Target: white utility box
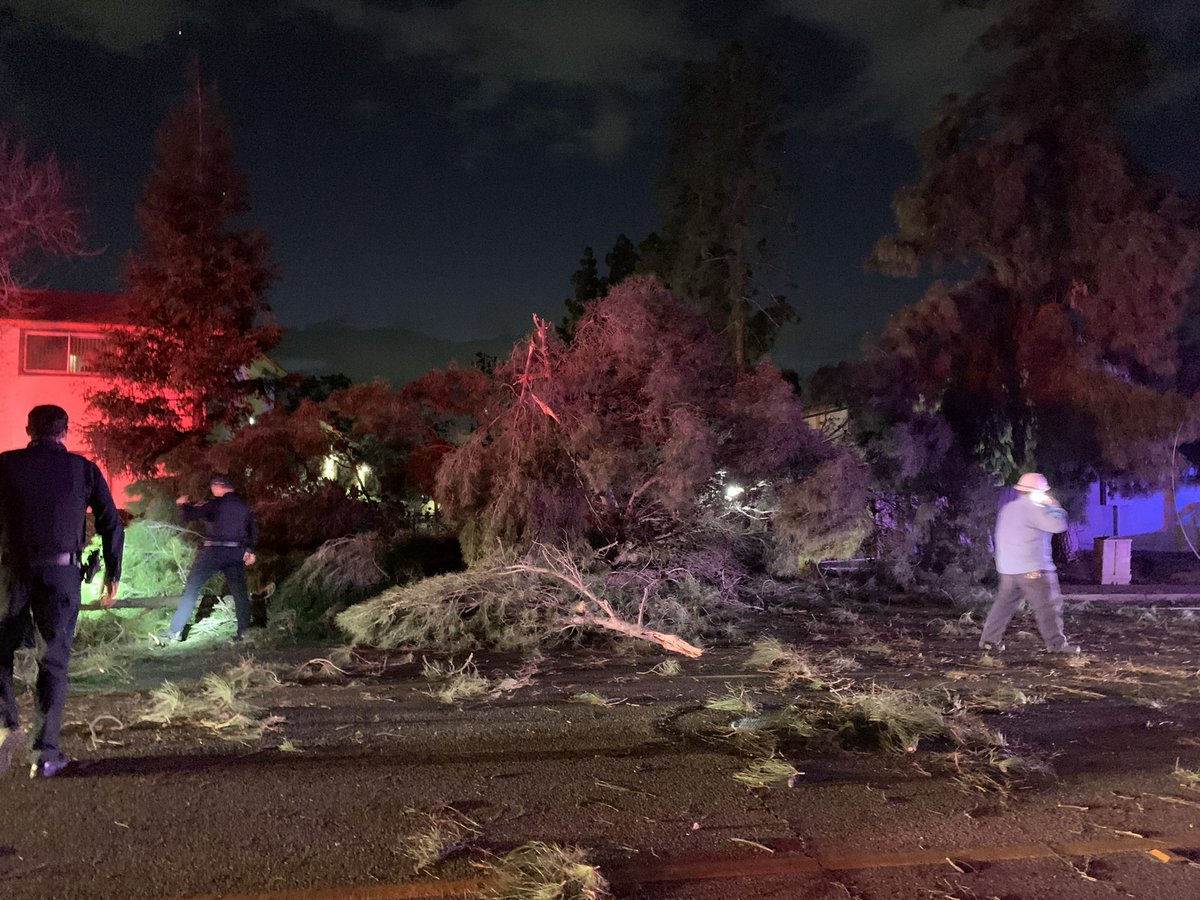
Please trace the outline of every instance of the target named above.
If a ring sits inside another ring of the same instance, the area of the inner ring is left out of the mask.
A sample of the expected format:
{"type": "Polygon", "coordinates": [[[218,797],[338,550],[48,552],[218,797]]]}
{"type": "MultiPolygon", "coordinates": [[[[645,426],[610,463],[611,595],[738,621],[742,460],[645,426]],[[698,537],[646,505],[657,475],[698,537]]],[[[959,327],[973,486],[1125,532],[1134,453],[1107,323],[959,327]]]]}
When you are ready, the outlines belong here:
{"type": "Polygon", "coordinates": [[[1106,538],[1096,538],[1094,542],[1094,554],[1098,580],[1099,584],[1115,584],[1122,585],[1129,584],[1131,580],[1131,538],[1124,538],[1110,537],[1106,538]]]}

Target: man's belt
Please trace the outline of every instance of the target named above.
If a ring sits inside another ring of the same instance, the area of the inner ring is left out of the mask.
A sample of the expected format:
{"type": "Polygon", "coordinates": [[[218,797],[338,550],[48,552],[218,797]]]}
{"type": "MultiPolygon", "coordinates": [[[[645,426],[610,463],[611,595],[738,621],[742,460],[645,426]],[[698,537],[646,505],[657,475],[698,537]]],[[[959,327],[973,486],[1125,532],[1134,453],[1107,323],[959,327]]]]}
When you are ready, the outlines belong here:
{"type": "Polygon", "coordinates": [[[36,557],[29,560],[26,564],[30,567],[47,567],[79,565],[80,561],[80,557],[78,553],[61,553],[40,557],[36,557]]]}
{"type": "Polygon", "coordinates": [[[239,548],[243,546],[241,542],[217,541],[204,540],[201,546],[208,547],[222,547],[239,548]]]}

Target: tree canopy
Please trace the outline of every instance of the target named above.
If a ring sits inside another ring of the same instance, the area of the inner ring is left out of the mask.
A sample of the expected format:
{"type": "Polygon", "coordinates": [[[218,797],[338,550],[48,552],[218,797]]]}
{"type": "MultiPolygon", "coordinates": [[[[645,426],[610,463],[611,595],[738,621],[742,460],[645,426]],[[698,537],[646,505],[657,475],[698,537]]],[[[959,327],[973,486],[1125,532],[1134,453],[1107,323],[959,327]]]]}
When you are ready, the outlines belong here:
{"type": "Polygon", "coordinates": [[[258,514],[267,546],[315,546],[324,540],[376,528],[400,528],[412,524],[416,510],[432,491],[441,459],[476,427],[482,417],[488,376],[476,369],[451,369],[433,371],[397,389],[380,380],[338,388],[319,399],[303,398],[291,406],[280,405],[239,430],[230,440],[207,446],[202,465],[191,466],[197,473],[192,484],[181,485],[186,490],[202,488],[206,470],[238,472],[239,487],[258,514]]]}
{"type": "Polygon", "coordinates": [[[1177,338],[1200,263],[1200,236],[1195,210],[1176,190],[1131,159],[1115,125],[1123,104],[1147,83],[1148,51],[1141,39],[1080,0],[1013,0],[1004,19],[983,39],[986,49],[1011,55],[1014,61],[988,86],[969,98],[949,97],[923,138],[921,176],[895,197],[896,232],[881,239],[872,254],[875,265],[901,275],[953,265],[961,280],[933,285],[921,301],[893,318],[867,357],[869,391],[877,408],[915,402],[943,410],[962,445],[1001,477],[1035,466],[1080,484],[1095,476],[1152,482],[1161,476],[1171,440],[1181,425],[1192,426],[1192,403],[1176,390],[1177,338]]]}

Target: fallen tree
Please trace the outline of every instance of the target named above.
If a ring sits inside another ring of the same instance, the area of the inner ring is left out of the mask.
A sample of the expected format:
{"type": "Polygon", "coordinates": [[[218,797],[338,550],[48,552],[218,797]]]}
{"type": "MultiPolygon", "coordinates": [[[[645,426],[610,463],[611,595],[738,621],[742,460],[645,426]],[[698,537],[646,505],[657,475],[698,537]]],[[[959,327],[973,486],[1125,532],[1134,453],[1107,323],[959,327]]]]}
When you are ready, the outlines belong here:
{"type": "Polygon", "coordinates": [[[497,554],[464,572],[436,576],[389,589],[340,613],[335,621],[353,642],[388,648],[435,646],[443,650],[491,649],[506,650],[526,649],[552,642],[570,632],[596,630],[654,643],[672,652],[695,658],[704,652],[696,644],[655,626],[670,612],[672,583],[665,578],[643,578],[640,589],[625,578],[608,579],[594,570],[605,570],[591,558],[593,572],[587,572],[566,551],[539,544],[519,559],[497,554]]]}

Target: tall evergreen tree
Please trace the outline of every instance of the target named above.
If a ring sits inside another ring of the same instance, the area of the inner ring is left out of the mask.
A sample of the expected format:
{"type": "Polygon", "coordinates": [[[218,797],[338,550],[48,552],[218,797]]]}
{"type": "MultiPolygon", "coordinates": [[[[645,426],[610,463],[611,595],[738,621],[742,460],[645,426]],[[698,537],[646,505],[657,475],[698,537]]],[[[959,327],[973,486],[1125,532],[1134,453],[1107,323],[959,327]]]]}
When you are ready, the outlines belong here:
{"type": "Polygon", "coordinates": [[[784,141],[783,120],[784,103],[780,80],[772,61],[764,54],[734,43],[723,50],[712,65],[696,68],[689,80],[681,108],[673,121],[666,162],[659,181],[659,198],[669,261],[666,276],[674,293],[707,316],[711,325],[727,334],[735,361],[740,367],[770,346],[780,326],[795,314],[780,296],[757,304],[756,297],[767,293],[754,283],[754,267],[763,261],[772,220],[780,217],[783,182],[777,163],[784,141]]]}
{"type": "Polygon", "coordinates": [[[249,209],[246,181],[235,166],[229,123],[221,110],[216,88],[202,85],[197,67],[189,73],[187,96],[163,123],[158,135],[156,160],[137,211],[142,244],[125,262],[124,277],[131,329],[114,331],[99,362],[98,370],[114,379],[112,386],[95,392],[89,398],[97,416],[87,435],[94,449],[113,468],[139,476],[154,475],[164,454],[186,445],[200,446],[238,428],[248,417],[256,387],[247,376],[249,367],[276,343],[281,332],[270,320],[265,295],[277,273],[268,259],[268,240],[260,230],[235,227],[234,222],[249,209]]]}
{"type": "Polygon", "coordinates": [[[573,336],[575,325],[583,316],[589,303],[603,294],[603,282],[599,275],[597,260],[592,247],[588,246],[584,250],[578,269],[571,275],[570,282],[573,288],[573,294],[565,300],[567,315],[557,329],[563,340],[569,341],[573,336]]]}
{"type": "Polygon", "coordinates": [[[639,271],[638,267],[640,260],[637,248],[624,233],[618,235],[613,247],[605,256],[605,262],[608,270],[605,280],[606,293],[629,276],[639,271]]]}
{"type": "Polygon", "coordinates": [[[597,261],[592,248],[586,246],[578,268],[570,280],[574,290],[572,296],[566,299],[567,315],[557,329],[559,336],[568,342],[573,338],[575,327],[586,313],[589,306],[594,300],[607,295],[612,288],[631,275],[639,272],[640,257],[638,249],[624,233],[618,235],[613,247],[604,257],[608,270],[606,276],[600,277],[597,261]]]}

